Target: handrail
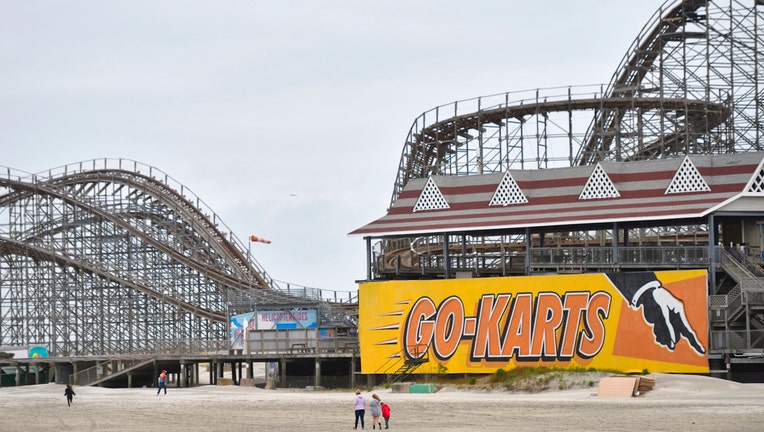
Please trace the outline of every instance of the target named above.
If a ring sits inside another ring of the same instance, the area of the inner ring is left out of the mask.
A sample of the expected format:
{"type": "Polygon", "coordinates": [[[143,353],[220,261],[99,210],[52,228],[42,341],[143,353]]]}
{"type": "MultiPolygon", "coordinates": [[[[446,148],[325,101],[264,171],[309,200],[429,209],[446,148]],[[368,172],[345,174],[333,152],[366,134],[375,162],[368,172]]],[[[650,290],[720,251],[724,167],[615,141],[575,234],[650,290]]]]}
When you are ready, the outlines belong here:
{"type": "Polygon", "coordinates": [[[354,304],[358,302],[358,291],[329,290],[296,284],[273,279],[272,289],[276,290],[288,295],[313,300],[318,300],[331,303],[348,304],[354,304]]]}
{"type": "Polygon", "coordinates": [[[727,260],[731,261],[738,267],[743,269],[748,274],[753,277],[764,277],[764,270],[759,263],[753,260],[750,256],[735,248],[723,248],[724,251],[722,256],[723,260],[722,262],[728,262],[727,260]]]}
{"type": "Polygon", "coordinates": [[[69,383],[82,386],[88,386],[112,376],[123,373],[132,369],[145,365],[154,361],[154,356],[130,356],[123,359],[104,360],[106,361],[96,362],[96,365],[69,375],[69,383]],[[100,370],[116,363],[116,369],[108,371],[110,373],[100,373],[100,370]]]}
{"type": "MultiPolygon", "coordinates": [[[[571,267],[608,266],[620,268],[634,266],[707,267],[712,261],[709,256],[709,247],[705,245],[680,246],[619,246],[617,255],[613,246],[567,246],[533,247],[527,252],[523,245],[515,248],[503,247],[499,242],[483,248],[474,248],[466,253],[458,251],[449,251],[449,264],[452,269],[461,269],[479,272],[486,271],[497,271],[529,255],[529,263],[532,268],[567,269],[571,267]]],[[[377,265],[375,269],[378,275],[401,271],[421,273],[426,272],[435,273],[442,272],[445,264],[443,253],[421,255],[416,260],[397,260],[393,258],[402,254],[411,254],[407,247],[376,257],[377,265]]]]}

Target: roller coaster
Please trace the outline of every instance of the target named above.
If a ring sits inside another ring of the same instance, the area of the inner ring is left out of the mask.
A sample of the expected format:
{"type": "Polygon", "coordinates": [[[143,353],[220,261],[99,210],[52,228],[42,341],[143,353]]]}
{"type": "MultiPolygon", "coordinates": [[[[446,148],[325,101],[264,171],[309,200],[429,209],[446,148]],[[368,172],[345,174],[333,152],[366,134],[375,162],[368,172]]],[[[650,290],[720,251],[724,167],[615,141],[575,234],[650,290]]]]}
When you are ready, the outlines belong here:
{"type": "MultiPolygon", "coordinates": [[[[0,174],[0,346],[45,344],[53,356],[215,351],[226,345],[228,317],[256,304],[321,304],[322,313],[338,315],[326,293],[273,280],[214,211],[186,187],[157,168],[124,159],[101,159],[66,165],[37,175],[5,167],[0,174]]],[[[467,176],[506,172],[510,169],[543,170],[559,167],[584,167],[607,161],[622,162],[664,159],[688,155],[715,155],[761,151],[764,98],[762,55],[763,0],[736,1],[668,0],[659,7],[634,40],[607,85],[553,88],[503,93],[459,101],[428,110],[415,119],[405,139],[391,198],[393,207],[408,183],[436,176],[467,176]]],[[[448,236],[382,238],[377,251],[387,257],[429,244],[436,253],[447,250],[448,236]]],[[[510,249],[527,238],[500,235],[494,232],[465,236],[462,250],[510,249]]],[[[709,239],[708,225],[639,226],[659,237],[709,239]]],[[[613,243],[613,233],[569,230],[558,234],[559,241],[577,245],[613,243]]],[[[396,270],[379,266],[371,259],[368,279],[397,277],[396,270]]]]}
{"type": "MultiPolygon", "coordinates": [[[[600,162],[628,162],[676,158],[688,155],[719,155],[760,151],[764,108],[762,33],[764,1],[665,1],[650,18],[628,49],[607,85],[562,87],[508,92],[458,101],[428,110],[414,120],[405,140],[390,201],[392,209],[409,182],[434,176],[473,176],[517,170],[533,171],[555,168],[593,166],[600,162]]],[[[385,236],[375,247],[376,261],[370,265],[369,276],[385,279],[409,270],[411,275],[427,273],[414,264],[406,268],[405,261],[426,255],[429,260],[442,262],[443,236],[422,235],[409,238],[385,236]]],[[[526,248],[525,236],[494,232],[483,235],[473,232],[462,244],[461,251],[482,251],[492,254],[526,248]]],[[[708,238],[706,223],[686,225],[654,225],[632,230],[631,238],[659,244],[661,236],[708,238]]],[[[551,235],[549,246],[568,244],[611,244],[613,232],[595,230],[570,228],[551,235]]],[[[485,268],[483,274],[506,274],[506,270],[485,268]]]]}
{"type": "Polygon", "coordinates": [[[436,175],[466,175],[501,172],[511,169],[541,169],[554,167],[594,165],[599,161],[633,161],[689,154],[720,154],[760,150],[763,92],[762,83],[762,1],[667,1],[654,13],[630,47],[607,86],[564,87],[503,93],[454,102],[426,111],[415,120],[406,137],[391,199],[393,203],[409,180],[436,175]]]}
{"type": "Polygon", "coordinates": [[[39,345],[47,347],[51,356],[74,356],[149,353],[189,353],[221,351],[227,349],[228,318],[233,314],[253,310],[254,305],[312,305],[326,314],[339,313],[330,304],[348,300],[332,298],[330,292],[274,281],[220,218],[194,193],[157,168],[126,159],[100,159],[63,166],[44,173],[32,174],[5,168],[0,177],[0,346],[39,345]]]}

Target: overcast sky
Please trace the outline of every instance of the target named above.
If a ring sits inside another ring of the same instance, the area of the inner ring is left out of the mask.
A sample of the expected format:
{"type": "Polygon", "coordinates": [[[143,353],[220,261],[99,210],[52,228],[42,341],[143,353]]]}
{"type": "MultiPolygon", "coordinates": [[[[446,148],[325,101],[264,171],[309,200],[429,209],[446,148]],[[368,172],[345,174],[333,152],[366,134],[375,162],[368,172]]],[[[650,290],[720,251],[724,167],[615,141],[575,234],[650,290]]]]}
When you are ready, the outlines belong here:
{"type": "Polygon", "coordinates": [[[654,0],[442,1],[397,0],[393,1],[193,1],[30,1],[0,0],[0,165],[35,173],[70,163],[99,158],[127,158],[157,167],[190,189],[210,206],[244,243],[251,233],[272,240],[271,245],[252,243],[255,258],[273,279],[329,290],[356,291],[356,280],[365,278],[365,241],[346,234],[386,213],[407,131],[416,117],[428,109],[457,100],[510,91],[561,86],[607,83],[633,40],[662,2],[654,0]]]}

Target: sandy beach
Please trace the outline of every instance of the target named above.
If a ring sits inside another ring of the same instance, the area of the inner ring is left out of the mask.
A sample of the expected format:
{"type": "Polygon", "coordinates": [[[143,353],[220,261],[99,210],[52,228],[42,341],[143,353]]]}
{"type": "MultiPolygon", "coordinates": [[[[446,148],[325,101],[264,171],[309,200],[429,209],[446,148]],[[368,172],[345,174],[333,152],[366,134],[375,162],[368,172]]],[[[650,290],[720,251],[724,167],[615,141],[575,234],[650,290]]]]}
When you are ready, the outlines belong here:
{"type": "MultiPolygon", "coordinates": [[[[475,431],[490,430],[509,431],[742,431],[761,430],[764,419],[764,384],[743,384],[701,376],[653,374],[657,384],[653,390],[632,398],[606,398],[597,396],[597,386],[571,390],[551,390],[532,394],[447,386],[433,394],[392,393],[389,389],[377,388],[363,394],[368,398],[375,392],[392,407],[391,431],[475,431]]],[[[200,432],[250,430],[296,430],[329,431],[353,430],[353,392],[349,390],[312,391],[288,389],[267,390],[251,387],[201,385],[193,388],[169,388],[167,395],[156,396],[156,388],[112,389],[96,387],[73,387],[77,394],[71,407],[67,406],[63,385],[44,385],[0,388],[0,431],[167,431],[200,432]]],[[[372,430],[370,412],[366,410],[366,430],[372,430]]]]}

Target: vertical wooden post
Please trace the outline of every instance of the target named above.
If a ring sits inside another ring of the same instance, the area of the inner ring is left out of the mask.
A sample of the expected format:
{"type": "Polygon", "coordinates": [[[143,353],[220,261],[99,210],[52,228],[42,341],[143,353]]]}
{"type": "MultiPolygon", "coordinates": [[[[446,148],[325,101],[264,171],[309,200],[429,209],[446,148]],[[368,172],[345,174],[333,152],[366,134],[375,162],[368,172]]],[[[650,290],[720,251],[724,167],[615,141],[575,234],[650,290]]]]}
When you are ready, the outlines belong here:
{"type": "Polygon", "coordinates": [[[316,387],[320,387],[321,385],[321,362],[319,357],[315,357],[315,367],[314,386],[316,387]]]}

